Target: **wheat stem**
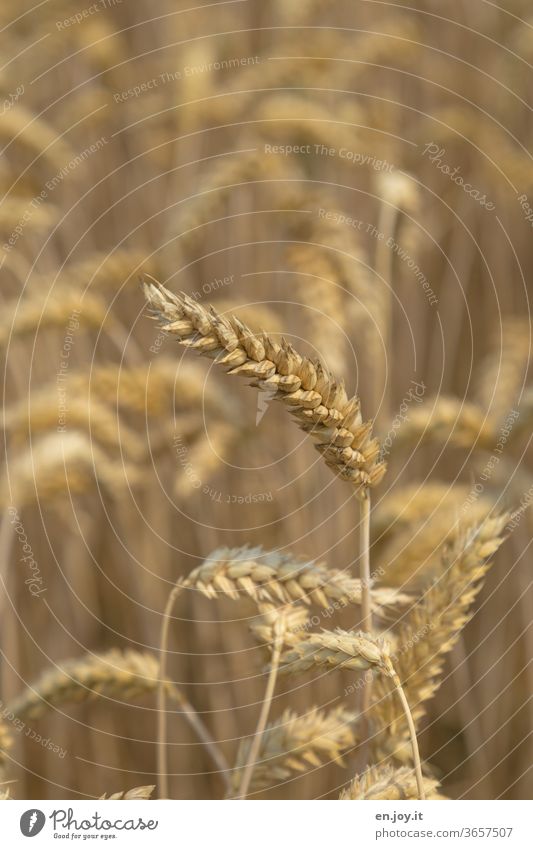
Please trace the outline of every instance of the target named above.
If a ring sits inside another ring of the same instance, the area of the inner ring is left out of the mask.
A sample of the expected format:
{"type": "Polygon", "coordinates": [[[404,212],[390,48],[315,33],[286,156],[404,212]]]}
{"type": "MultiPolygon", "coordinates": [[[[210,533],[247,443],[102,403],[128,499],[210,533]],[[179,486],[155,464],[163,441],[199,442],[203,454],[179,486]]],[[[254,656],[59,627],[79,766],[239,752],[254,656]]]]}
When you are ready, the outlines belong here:
{"type": "Polygon", "coordinates": [[[175,602],[182,589],[181,584],[177,582],[168,597],[163,617],[160,640],[160,656],[158,690],[157,694],[158,716],[158,736],[157,763],[159,798],[168,798],[168,774],[167,751],[167,727],[166,704],[166,664],[168,645],[168,639],[171,613],[175,602]]]}
{"type": "Polygon", "coordinates": [[[392,680],[402,704],[409,730],[411,741],[415,771],[419,797],[423,801],[425,798],[424,781],[422,773],[420,757],[417,736],[414,722],[408,701],[398,676],[394,673],[392,680]]]}
{"type": "Polygon", "coordinates": [[[244,770],[237,798],[245,798],[247,794],[258,757],[261,744],[268,720],[277,678],[285,630],[285,617],[283,614],[275,624],[275,634],[272,651],[272,659],[263,702],[257,726],[244,770]]]}
{"type": "Polygon", "coordinates": [[[362,630],[370,634],[372,633],[372,608],[371,589],[370,566],[370,496],[367,492],[365,497],[360,499],[360,517],[361,521],[360,536],[360,576],[362,592],[362,622],[361,626],[362,630]]]}
{"type": "MultiPolygon", "coordinates": [[[[184,587],[180,578],[169,595],[163,617],[160,641],[160,656],[158,690],[157,696],[158,708],[158,733],[157,764],[159,795],[161,799],[168,798],[167,722],[166,699],[168,683],[166,674],[169,630],[171,615],[175,602],[184,587]]],[[[221,774],[227,789],[231,791],[230,768],[223,754],[212,738],[207,728],[196,711],[178,688],[172,687],[172,695],[180,706],[184,716],[211,757],[218,770],[221,774]]]]}

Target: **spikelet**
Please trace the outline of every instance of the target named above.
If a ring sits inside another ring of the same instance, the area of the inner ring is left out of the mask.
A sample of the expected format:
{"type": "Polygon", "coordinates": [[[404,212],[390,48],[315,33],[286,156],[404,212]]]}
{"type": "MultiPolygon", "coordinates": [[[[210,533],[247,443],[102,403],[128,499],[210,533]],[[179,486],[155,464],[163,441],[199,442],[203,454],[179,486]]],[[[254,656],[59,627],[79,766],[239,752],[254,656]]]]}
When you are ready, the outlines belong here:
{"type": "Polygon", "coordinates": [[[259,615],[253,618],[249,624],[250,630],[259,643],[266,645],[273,645],[275,638],[276,625],[281,617],[283,617],[283,642],[289,646],[303,637],[311,624],[308,607],[293,602],[284,606],[277,606],[270,603],[259,603],[259,615]]]}
{"type": "Polygon", "coordinates": [[[150,799],[155,788],[155,785],[146,785],[144,786],[140,786],[127,791],[123,791],[112,794],[108,796],[105,794],[99,797],[100,800],[135,800],[150,799]]]}
{"type": "Polygon", "coordinates": [[[325,666],[335,668],[344,668],[352,670],[375,670],[390,678],[394,677],[394,668],[392,664],[390,643],[381,638],[377,638],[361,632],[349,632],[338,629],[334,631],[324,631],[311,634],[305,639],[299,641],[282,655],[281,662],[282,666],[280,671],[285,674],[298,674],[307,671],[315,666],[325,666]]]}
{"type": "Polygon", "coordinates": [[[117,649],[113,649],[104,654],[98,655],[88,655],[67,661],[55,668],[47,671],[8,706],[10,711],[19,718],[35,719],[41,716],[50,708],[58,707],[68,703],[86,702],[98,696],[102,696],[112,700],[128,702],[137,697],[155,691],[158,683],[159,663],[153,655],[132,650],[121,651],[117,649]]]}
{"type": "MultiPolygon", "coordinates": [[[[259,752],[250,787],[251,792],[263,790],[273,786],[307,770],[319,768],[322,764],[333,762],[343,766],[342,754],[355,748],[357,740],[354,726],[358,716],[345,708],[340,706],[329,711],[323,711],[316,707],[301,715],[287,708],[280,718],[267,726],[263,735],[259,752]]],[[[251,743],[250,739],[245,739],[240,744],[232,777],[232,782],[236,792],[240,785],[242,770],[248,759],[251,743]]]]}
{"type": "MultiPolygon", "coordinates": [[[[415,800],[419,799],[416,779],[411,769],[404,767],[395,769],[388,765],[376,767],[370,767],[363,773],[355,777],[350,784],[340,795],[340,800],[372,800],[376,801],[385,800],[415,800]]],[[[445,799],[438,792],[438,781],[424,777],[424,784],[427,800],[445,799]]]]}
{"type": "MultiPolygon", "coordinates": [[[[461,631],[471,616],[471,607],[482,586],[482,581],[491,564],[491,559],[502,543],[505,526],[509,518],[508,513],[497,516],[489,516],[483,522],[468,529],[459,528],[454,543],[444,548],[442,572],[403,619],[397,638],[397,644],[393,659],[395,668],[406,693],[415,721],[423,716],[426,703],[438,689],[446,654],[453,648],[461,631]]],[[[388,690],[379,679],[375,683],[377,699],[373,709],[373,720],[376,729],[384,729],[389,739],[392,730],[394,737],[389,742],[399,745],[406,732],[403,718],[395,701],[384,697],[388,690]]]]}
{"type": "Polygon", "coordinates": [[[359,399],[355,397],[348,399],[343,383],[339,383],[319,364],[299,355],[292,346],[283,341],[279,344],[266,334],[256,336],[236,318],[222,318],[213,310],[209,311],[186,296],[176,297],[163,288],[145,284],[146,297],[160,318],[162,329],[177,336],[182,344],[217,360],[221,364],[230,368],[230,373],[249,377],[261,388],[269,390],[290,409],[300,427],[311,435],[317,442],[317,449],[333,472],[353,485],[358,496],[365,498],[369,488],[379,483],[385,472],[385,464],[378,461],[379,443],[371,436],[372,424],[362,422],[359,399]]]}
{"type": "Polygon", "coordinates": [[[279,315],[266,303],[260,302],[255,302],[248,304],[243,304],[228,298],[224,298],[216,301],[215,306],[218,313],[222,316],[228,314],[233,315],[240,319],[243,323],[263,328],[268,326],[270,334],[281,332],[282,327],[279,315]]]}
{"type": "MultiPolygon", "coordinates": [[[[342,571],[331,569],[316,561],[299,560],[291,555],[284,555],[275,551],[267,552],[260,547],[252,548],[245,547],[232,549],[218,549],[200,566],[193,570],[182,585],[197,589],[209,598],[215,598],[219,595],[226,595],[235,600],[247,596],[257,602],[279,602],[286,605],[292,602],[312,603],[327,609],[333,603],[342,606],[352,603],[358,605],[361,601],[361,582],[342,571]]],[[[398,594],[385,588],[376,588],[374,597],[376,605],[385,604],[404,603],[409,600],[408,596],[398,594]]]]}

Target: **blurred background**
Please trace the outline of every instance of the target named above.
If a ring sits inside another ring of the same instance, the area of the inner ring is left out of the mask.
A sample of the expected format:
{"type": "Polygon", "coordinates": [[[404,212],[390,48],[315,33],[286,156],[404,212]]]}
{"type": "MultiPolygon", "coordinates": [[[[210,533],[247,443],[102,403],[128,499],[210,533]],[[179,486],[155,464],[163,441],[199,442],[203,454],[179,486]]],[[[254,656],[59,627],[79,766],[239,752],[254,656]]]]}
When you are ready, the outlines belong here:
{"type": "MultiPolygon", "coordinates": [[[[465,504],[525,509],[491,571],[470,623],[450,658],[421,735],[422,750],[451,798],[531,798],[532,786],[530,511],[533,477],[529,445],[533,404],[529,381],[533,206],[532,107],[533,18],[526,0],[387,3],[364,0],[227,0],[192,7],[183,1],[5,2],[1,5],[0,204],[3,389],[2,524],[0,528],[2,704],[7,705],[45,671],[68,659],[117,647],[157,652],[162,613],[172,584],[218,546],[256,544],[326,561],[336,568],[357,570],[358,512],[349,487],[331,476],[310,443],[263,394],[216,371],[161,334],[147,315],[140,284],[143,273],[293,343],[300,351],[322,357],[376,423],[390,471],[374,495],[372,561],[394,586],[415,584],[465,504]],[[434,528],[429,547],[415,535],[420,520],[434,528]],[[413,515],[397,523],[394,516],[413,501],[413,515]]],[[[59,754],[5,721],[12,744],[3,754],[4,777],[17,798],[85,798],[154,782],[156,715],[153,694],[131,700],[94,699],[53,708],[31,723],[35,733],[67,753],[59,754]]],[[[253,732],[264,687],[266,652],[248,633],[253,605],[189,595],[178,603],[171,629],[170,675],[182,687],[231,761],[242,737],[253,732]]],[[[182,717],[169,717],[171,792],[174,798],[220,798],[224,787],[182,717]]],[[[306,679],[284,679],[272,711],[334,705],[350,678],[316,675],[306,679]]],[[[325,764],[270,790],[275,798],[334,798],[355,769],[350,757],[345,768],[325,764]]],[[[338,623],[349,628],[358,619],[345,611],[338,623]]]]}

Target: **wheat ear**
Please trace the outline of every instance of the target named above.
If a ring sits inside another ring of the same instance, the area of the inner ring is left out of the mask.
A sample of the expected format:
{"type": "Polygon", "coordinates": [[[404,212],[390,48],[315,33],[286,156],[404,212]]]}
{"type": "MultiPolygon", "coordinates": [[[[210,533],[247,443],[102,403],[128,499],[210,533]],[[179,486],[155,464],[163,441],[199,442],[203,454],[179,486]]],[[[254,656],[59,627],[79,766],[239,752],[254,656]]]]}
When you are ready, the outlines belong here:
{"type": "MultiPolygon", "coordinates": [[[[413,776],[412,770],[405,767],[394,769],[387,765],[382,767],[370,767],[362,774],[354,778],[348,787],[340,795],[340,800],[415,800],[419,798],[417,784],[413,776]]],[[[437,791],[438,781],[424,777],[423,781],[426,799],[444,799],[437,791]]]]}
{"type": "Polygon", "coordinates": [[[123,791],[112,794],[108,796],[105,794],[99,797],[100,800],[135,800],[150,799],[155,788],[155,785],[146,785],[144,786],[140,786],[127,791],[123,791]]]}
{"type": "MultiPolygon", "coordinates": [[[[251,792],[265,789],[275,783],[285,781],[296,773],[302,773],[309,769],[320,767],[324,761],[337,763],[343,767],[342,753],[356,746],[357,740],[354,729],[357,714],[349,711],[341,706],[328,711],[321,711],[315,706],[301,716],[288,708],[279,719],[269,724],[263,734],[250,787],[251,792]]],[[[236,791],[242,779],[242,770],[249,757],[251,738],[241,742],[238,752],[233,777],[233,785],[236,791]]]]}
{"type": "Polygon", "coordinates": [[[340,629],[334,632],[326,631],[310,635],[307,639],[300,641],[282,655],[281,661],[284,673],[303,672],[316,665],[359,670],[374,670],[382,673],[393,685],[400,699],[409,731],[418,790],[420,800],[425,798],[422,771],[416,731],[411,710],[400,679],[392,662],[390,643],[380,638],[375,638],[367,634],[342,631],[340,629]]]}
{"type": "MultiPolygon", "coordinates": [[[[248,596],[255,602],[279,602],[286,605],[292,602],[312,603],[325,608],[335,603],[345,606],[350,603],[361,604],[363,599],[363,582],[350,576],[343,571],[329,568],[315,560],[301,560],[293,555],[244,546],[236,549],[221,548],[215,551],[183,581],[183,586],[196,589],[210,599],[224,594],[235,600],[248,596]]],[[[375,600],[378,607],[407,603],[411,600],[410,596],[385,587],[375,588],[375,600]]]]}
{"type": "Polygon", "coordinates": [[[266,333],[256,335],[236,317],[219,316],[213,309],[209,310],[185,295],[176,296],[163,287],[145,283],[145,295],[159,319],[162,329],[178,337],[181,344],[209,357],[229,369],[229,373],[251,378],[255,385],[270,392],[292,412],[299,426],[316,440],[318,449],[330,469],[354,486],[356,493],[361,497],[381,480],[385,472],[385,464],[379,461],[379,442],[371,436],[372,422],[363,423],[358,397],[348,398],[343,383],[337,381],[319,362],[300,355],[285,339],[278,343],[266,333]]]}

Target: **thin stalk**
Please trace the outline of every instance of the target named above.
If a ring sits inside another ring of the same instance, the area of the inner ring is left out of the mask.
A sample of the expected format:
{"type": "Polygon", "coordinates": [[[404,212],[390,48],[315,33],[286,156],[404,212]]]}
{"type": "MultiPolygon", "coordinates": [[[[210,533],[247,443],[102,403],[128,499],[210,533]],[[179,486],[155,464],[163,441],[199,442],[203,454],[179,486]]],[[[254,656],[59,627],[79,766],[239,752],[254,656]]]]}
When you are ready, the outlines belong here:
{"type": "Polygon", "coordinates": [[[419,799],[423,800],[425,799],[424,785],[417,737],[415,726],[409,704],[399,678],[395,673],[392,677],[393,683],[400,698],[405,715],[408,724],[411,741],[419,799]]]}
{"type": "Polygon", "coordinates": [[[227,792],[231,791],[232,787],[230,777],[231,770],[227,761],[220,749],[212,738],[208,730],[196,711],[183,694],[177,688],[173,687],[171,693],[180,706],[183,714],[195,732],[199,740],[205,747],[223,778],[227,792]]]}
{"type": "Polygon", "coordinates": [[[371,587],[370,562],[370,496],[367,492],[364,497],[360,502],[360,576],[362,587],[362,621],[361,626],[363,631],[372,635],[372,610],[371,587]]]}
{"type": "MultiPolygon", "coordinates": [[[[360,572],[362,599],[362,621],[361,626],[363,631],[370,635],[372,634],[372,606],[370,572],[370,496],[367,492],[360,502],[360,572]]],[[[360,751],[361,762],[366,766],[368,751],[368,742],[370,727],[368,715],[371,699],[371,681],[366,681],[363,691],[361,708],[362,712],[362,725],[363,739],[360,751]]]]}
{"type": "Polygon", "coordinates": [[[246,798],[260,749],[261,742],[268,720],[277,678],[285,630],[285,617],[281,616],[276,625],[272,653],[271,665],[263,702],[257,726],[244,769],[238,793],[237,798],[246,798]]]}
{"type": "Polygon", "coordinates": [[[180,579],[169,595],[163,617],[160,640],[160,656],[159,677],[157,694],[158,718],[157,770],[158,776],[159,795],[161,799],[168,798],[167,722],[166,697],[168,690],[179,704],[185,717],[206,749],[221,774],[227,789],[231,789],[230,778],[230,768],[222,752],[213,740],[207,728],[198,714],[179,689],[174,686],[169,687],[167,679],[167,663],[168,641],[171,613],[175,602],[183,588],[180,579]]]}

